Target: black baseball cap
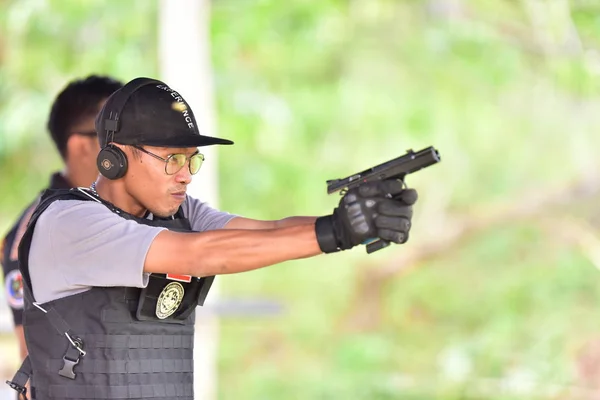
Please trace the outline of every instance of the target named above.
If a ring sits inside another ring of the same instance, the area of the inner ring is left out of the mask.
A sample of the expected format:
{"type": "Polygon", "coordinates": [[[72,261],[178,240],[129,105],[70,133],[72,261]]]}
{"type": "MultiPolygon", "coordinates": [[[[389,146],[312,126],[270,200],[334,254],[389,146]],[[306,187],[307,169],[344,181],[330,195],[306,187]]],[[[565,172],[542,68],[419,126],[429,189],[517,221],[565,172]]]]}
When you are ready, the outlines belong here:
{"type": "Polygon", "coordinates": [[[113,142],[128,145],[144,145],[160,147],[198,147],[218,144],[229,145],[234,143],[230,140],[201,135],[193,113],[189,105],[178,92],[170,88],[164,83],[158,80],[147,78],[136,78],[111,95],[107,100],[96,119],[96,127],[101,147],[113,142]]]}

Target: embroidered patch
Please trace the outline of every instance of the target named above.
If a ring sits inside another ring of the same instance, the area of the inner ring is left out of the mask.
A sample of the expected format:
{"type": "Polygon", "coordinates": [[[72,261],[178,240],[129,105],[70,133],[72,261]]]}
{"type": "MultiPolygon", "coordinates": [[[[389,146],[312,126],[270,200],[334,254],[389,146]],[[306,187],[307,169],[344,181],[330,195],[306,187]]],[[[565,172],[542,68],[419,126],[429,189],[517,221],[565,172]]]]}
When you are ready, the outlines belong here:
{"type": "Polygon", "coordinates": [[[184,288],[180,283],[176,282],[171,282],[164,287],[157,300],[156,311],[156,316],[160,319],[164,319],[168,317],[174,313],[182,302],[184,295],[184,288]]]}
{"type": "Polygon", "coordinates": [[[23,280],[20,271],[15,269],[8,273],[5,279],[5,285],[7,296],[8,302],[11,308],[16,309],[23,309],[23,280]]]}

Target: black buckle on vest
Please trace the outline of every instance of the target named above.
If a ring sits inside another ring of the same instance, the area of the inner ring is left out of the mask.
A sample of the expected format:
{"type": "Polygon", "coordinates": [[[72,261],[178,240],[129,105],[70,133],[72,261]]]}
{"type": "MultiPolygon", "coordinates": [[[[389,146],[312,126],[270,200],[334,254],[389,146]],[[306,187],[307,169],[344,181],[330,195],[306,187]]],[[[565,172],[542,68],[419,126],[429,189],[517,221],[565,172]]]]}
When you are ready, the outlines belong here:
{"type": "Polygon", "coordinates": [[[14,382],[10,381],[7,380],[6,382],[9,386],[12,389],[18,392],[18,398],[22,398],[25,400],[27,400],[27,388],[18,384],[14,382]]]}
{"type": "Polygon", "coordinates": [[[76,377],[76,373],[74,372],[74,368],[79,362],[81,357],[87,353],[83,349],[83,340],[77,337],[71,337],[67,332],[65,334],[71,343],[71,346],[67,350],[63,358],[64,363],[62,368],[59,370],[58,374],[64,377],[74,380],[76,377]]]}
{"type": "Polygon", "coordinates": [[[73,380],[76,378],[76,374],[73,369],[79,362],[79,358],[78,356],[75,360],[71,360],[65,355],[63,358],[64,363],[62,368],[60,369],[58,373],[62,376],[73,380]]]}

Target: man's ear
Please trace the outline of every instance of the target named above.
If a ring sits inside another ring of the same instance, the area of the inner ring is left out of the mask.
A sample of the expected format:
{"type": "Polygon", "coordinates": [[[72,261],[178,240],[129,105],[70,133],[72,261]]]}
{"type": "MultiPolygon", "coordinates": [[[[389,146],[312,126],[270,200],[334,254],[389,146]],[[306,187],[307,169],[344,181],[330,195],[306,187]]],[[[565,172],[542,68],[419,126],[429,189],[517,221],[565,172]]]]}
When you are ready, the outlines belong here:
{"type": "Polygon", "coordinates": [[[82,157],[91,156],[96,157],[98,152],[97,138],[95,138],[83,135],[73,134],[68,138],[67,143],[67,155],[73,155],[78,157],[82,157]]]}
{"type": "Polygon", "coordinates": [[[68,157],[76,156],[80,155],[83,150],[82,136],[73,134],[72,133],[67,140],[66,147],[66,152],[68,157]]]}

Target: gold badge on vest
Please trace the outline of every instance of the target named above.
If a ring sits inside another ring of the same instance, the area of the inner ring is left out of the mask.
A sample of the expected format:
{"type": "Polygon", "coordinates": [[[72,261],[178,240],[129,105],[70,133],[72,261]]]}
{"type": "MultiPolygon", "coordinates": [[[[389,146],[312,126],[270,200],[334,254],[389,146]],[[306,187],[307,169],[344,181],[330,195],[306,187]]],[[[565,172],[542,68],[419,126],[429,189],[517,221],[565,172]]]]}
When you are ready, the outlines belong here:
{"type": "Polygon", "coordinates": [[[185,291],[183,286],[177,282],[171,282],[164,287],[157,300],[155,314],[160,319],[164,319],[172,315],[176,311],[183,300],[185,291]]]}
{"type": "Polygon", "coordinates": [[[189,318],[197,306],[203,302],[209,287],[212,280],[207,281],[207,278],[188,277],[190,281],[186,282],[187,276],[176,276],[164,274],[152,273],[149,277],[147,286],[141,289],[135,315],[138,320],[155,321],[160,321],[164,323],[174,323],[185,324],[194,323],[189,318]]]}

